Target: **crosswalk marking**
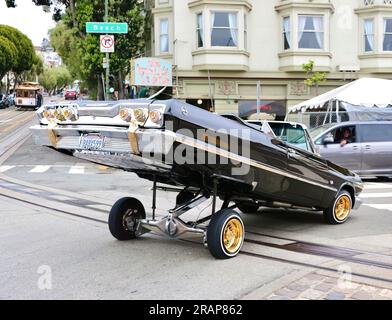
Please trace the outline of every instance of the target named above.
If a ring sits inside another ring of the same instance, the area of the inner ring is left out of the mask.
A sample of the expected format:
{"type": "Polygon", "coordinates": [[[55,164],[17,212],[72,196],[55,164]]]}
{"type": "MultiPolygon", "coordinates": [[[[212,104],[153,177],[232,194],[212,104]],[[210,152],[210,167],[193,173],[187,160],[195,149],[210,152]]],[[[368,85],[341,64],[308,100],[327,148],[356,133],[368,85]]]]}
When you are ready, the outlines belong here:
{"type": "Polygon", "coordinates": [[[85,172],[85,167],[83,166],[78,166],[76,165],[71,167],[68,173],[71,174],[84,174],[85,172]]]}
{"type": "Polygon", "coordinates": [[[33,168],[33,169],[28,172],[33,173],[43,173],[49,170],[51,166],[49,165],[38,165],[33,168]]]}
{"type": "Polygon", "coordinates": [[[392,184],[382,183],[366,183],[364,186],[364,190],[365,192],[369,190],[377,190],[381,189],[383,190],[388,189],[392,189],[392,184]]]}
{"type": "Polygon", "coordinates": [[[390,198],[392,201],[392,192],[387,192],[389,193],[364,193],[360,194],[360,198],[365,198],[369,199],[374,198],[390,198]]]}
{"type": "Polygon", "coordinates": [[[14,166],[10,166],[4,165],[6,166],[0,166],[0,173],[3,173],[16,167],[14,166]]]}
{"type": "Polygon", "coordinates": [[[363,204],[366,206],[371,207],[375,209],[382,210],[387,210],[392,211],[392,204],[363,204]]]}

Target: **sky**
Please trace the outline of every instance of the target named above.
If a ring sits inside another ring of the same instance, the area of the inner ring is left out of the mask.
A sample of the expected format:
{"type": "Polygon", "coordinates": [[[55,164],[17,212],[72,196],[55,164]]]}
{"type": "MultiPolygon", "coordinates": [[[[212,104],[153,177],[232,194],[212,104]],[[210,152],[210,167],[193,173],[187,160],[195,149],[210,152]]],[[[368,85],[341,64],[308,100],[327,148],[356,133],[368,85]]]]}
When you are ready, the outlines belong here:
{"type": "Polygon", "coordinates": [[[17,8],[7,8],[4,0],[0,0],[0,24],[4,24],[12,26],[18,29],[25,34],[32,40],[33,44],[37,46],[41,45],[43,38],[48,38],[48,30],[54,27],[55,23],[52,19],[52,13],[47,13],[43,11],[42,7],[35,6],[31,0],[17,0],[17,8]]]}

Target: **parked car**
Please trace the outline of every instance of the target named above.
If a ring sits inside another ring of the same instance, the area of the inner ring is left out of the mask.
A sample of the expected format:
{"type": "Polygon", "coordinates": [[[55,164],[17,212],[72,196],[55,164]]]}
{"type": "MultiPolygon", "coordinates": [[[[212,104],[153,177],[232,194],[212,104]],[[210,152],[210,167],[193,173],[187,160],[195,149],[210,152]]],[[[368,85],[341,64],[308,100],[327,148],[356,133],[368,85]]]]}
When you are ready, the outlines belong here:
{"type": "Polygon", "coordinates": [[[355,174],[322,158],[317,154],[286,143],[258,125],[223,117],[177,100],[158,101],[144,100],[131,100],[115,102],[84,102],[44,105],[37,113],[39,124],[31,128],[35,140],[38,144],[60,150],[70,150],[75,157],[134,172],[141,178],[152,181],[152,205],[151,218],[146,219],[146,204],[133,197],[122,198],[114,204],[109,215],[108,222],[110,232],[117,240],[131,240],[151,230],[172,238],[191,237],[202,237],[213,256],[221,259],[234,257],[239,253],[244,242],[245,228],[240,214],[233,209],[237,206],[243,213],[255,213],[259,207],[269,207],[315,211],[323,211],[327,222],[331,224],[341,224],[347,221],[352,209],[360,205],[358,197],[363,188],[362,180],[355,174]],[[176,206],[163,217],[156,217],[156,190],[177,191],[176,206]],[[212,198],[211,211],[195,220],[190,217],[185,220],[181,219],[187,211],[212,198]],[[224,200],[221,209],[217,207],[217,198],[224,200]]]}
{"type": "Polygon", "coordinates": [[[66,90],[64,96],[65,100],[77,100],[78,96],[77,91],[75,90],[68,89],[70,90],[66,90]]]}
{"type": "Polygon", "coordinates": [[[0,109],[4,109],[8,107],[8,102],[6,98],[6,95],[0,94],[0,109]]]}
{"type": "Polygon", "coordinates": [[[311,129],[310,133],[315,143],[319,148],[320,154],[327,159],[336,163],[362,176],[374,176],[379,177],[392,176],[392,121],[372,121],[370,122],[347,122],[336,124],[328,124],[317,128],[311,129]]]}

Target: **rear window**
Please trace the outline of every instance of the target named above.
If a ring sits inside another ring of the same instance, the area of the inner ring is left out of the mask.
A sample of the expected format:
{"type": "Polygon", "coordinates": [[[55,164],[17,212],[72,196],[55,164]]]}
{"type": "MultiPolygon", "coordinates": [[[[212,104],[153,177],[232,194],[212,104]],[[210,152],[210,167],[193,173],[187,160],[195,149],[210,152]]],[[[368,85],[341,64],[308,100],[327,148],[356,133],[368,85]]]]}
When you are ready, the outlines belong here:
{"type": "Polygon", "coordinates": [[[385,142],[389,141],[392,142],[392,123],[390,124],[375,124],[361,125],[361,131],[362,141],[365,142],[385,142]]]}

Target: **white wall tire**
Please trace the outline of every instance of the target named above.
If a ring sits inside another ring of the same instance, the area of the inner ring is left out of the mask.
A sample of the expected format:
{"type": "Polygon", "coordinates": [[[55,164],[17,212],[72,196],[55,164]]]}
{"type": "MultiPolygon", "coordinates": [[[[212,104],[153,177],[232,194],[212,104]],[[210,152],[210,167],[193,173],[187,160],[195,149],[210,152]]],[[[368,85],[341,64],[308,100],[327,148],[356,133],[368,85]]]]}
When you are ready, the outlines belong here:
{"type": "Polygon", "coordinates": [[[245,230],[243,221],[240,215],[235,211],[227,208],[226,210],[222,210],[214,214],[207,229],[207,242],[210,253],[217,259],[228,259],[237,256],[243,246],[245,235],[245,230]]]}
{"type": "Polygon", "coordinates": [[[351,211],[353,203],[352,197],[348,191],[342,190],[337,196],[330,207],[324,211],[324,215],[325,219],[329,224],[336,225],[342,224],[346,222],[349,218],[351,211]]]}

